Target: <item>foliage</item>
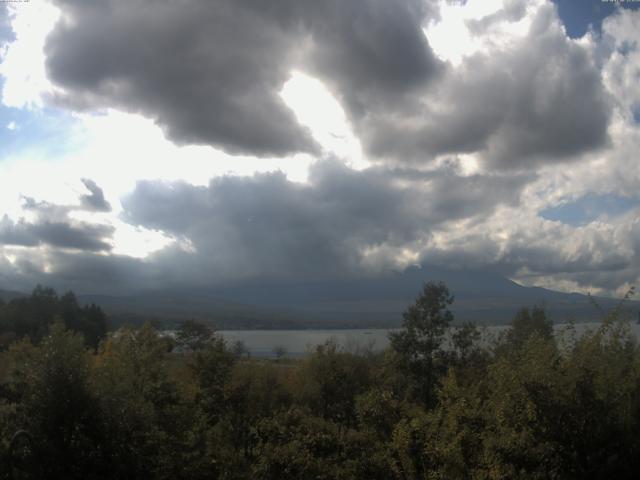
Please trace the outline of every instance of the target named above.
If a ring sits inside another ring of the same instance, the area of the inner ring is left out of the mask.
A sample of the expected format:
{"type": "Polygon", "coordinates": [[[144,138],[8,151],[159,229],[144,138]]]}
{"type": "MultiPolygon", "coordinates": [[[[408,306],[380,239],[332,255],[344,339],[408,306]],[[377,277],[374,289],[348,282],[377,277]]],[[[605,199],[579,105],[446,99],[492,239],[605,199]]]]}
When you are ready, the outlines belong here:
{"type": "Polygon", "coordinates": [[[296,378],[296,397],[301,404],[306,406],[316,415],[325,419],[349,426],[353,426],[357,422],[356,409],[356,397],[367,390],[370,385],[370,374],[367,359],[341,351],[335,341],[330,340],[316,348],[315,354],[304,360],[298,370],[296,378]]]}
{"type": "Polygon", "coordinates": [[[427,406],[431,406],[435,400],[436,387],[438,378],[447,369],[443,362],[444,354],[442,348],[445,333],[453,320],[453,316],[448,307],[454,301],[448,289],[444,283],[426,282],[421,293],[414,303],[403,314],[403,327],[401,331],[390,334],[391,347],[400,357],[399,365],[413,381],[413,397],[421,401],[427,406]]]}
{"type": "Polygon", "coordinates": [[[48,478],[70,477],[79,479],[81,472],[100,470],[101,462],[96,450],[101,436],[97,400],[91,391],[89,383],[91,356],[84,348],[82,336],[66,331],[60,321],[52,326],[50,335],[44,338],[38,348],[25,341],[14,344],[4,356],[9,366],[5,381],[5,401],[14,406],[8,421],[12,430],[26,429],[36,439],[39,467],[48,478]]]}
{"type": "Polygon", "coordinates": [[[152,479],[400,479],[633,479],[640,470],[640,349],[628,323],[620,319],[620,308],[608,314],[598,328],[564,342],[556,342],[550,320],[541,307],[517,311],[510,329],[496,345],[482,345],[481,333],[472,323],[452,327],[451,296],[444,284],[425,284],[421,296],[405,311],[403,329],[391,336],[391,348],[384,352],[350,351],[329,340],[302,359],[265,360],[244,358],[237,347],[232,352],[215,332],[194,322],[183,326],[179,349],[171,350],[172,342],[149,325],[112,332],[95,350],[76,330],[85,330],[74,295],[58,296],[42,288],[26,303],[0,306],[3,322],[21,308],[34,316],[0,355],[0,479],[9,478],[9,441],[15,432],[24,428],[34,439],[32,471],[13,478],[152,479]]]}
{"type": "Polygon", "coordinates": [[[60,319],[67,329],[83,334],[85,345],[95,348],[106,335],[107,323],[106,316],[100,308],[93,304],[80,306],[74,292],[68,292],[59,297],[53,289],[43,287],[38,285],[28,297],[13,299],[5,304],[0,304],[0,349],[15,338],[19,339],[27,337],[33,342],[38,342],[45,337],[56,319],[60,319]]]}
{"type": "Polygon", "coordinates": [[[545,340],[551,340],[553,337],[553,323],[547,317],[544,308],[540,306],[534,306],[530,311],[529,308],[523,308],[518,311],[511,323],[511,328],[507,333],[507,343],[516,349],[522,347],[532,336],[536,335],[545,340]]]}
{"type": "Polygon", "coordinates": [[[376,451],[376,445],[367,434],[353,430],[342,430],[337,424],[311,415],[300,409],[293,409],[258,423],[256,432],[258,440],[256,460],[253,466],[251,478],[269,480],[295,480],[303,478],[326,479],[387,479],[390,474],[388,467],[380,453],[376,451]]]}
{"type": "Polygon", "coordinates": [[[195,379],[198,388],[197,401],[209,419],[209,423],[215,423],[226,408],[225,401],[225,388],[229,381],[236,358],[232,352],[228,351],[222,338],[218,337],[202,350],[195,352],[188,361],[188,365],[195,379]]]}
{"type": "Polygon", "coordinates": [[[193,320],[186,320],[181,323],[179,328],[176,333],[176,345],[184,351],[196,351],[204,349],[208,344],[214,340],[214,336],[215,334],[212,328],[200,322],[193,320]]]}

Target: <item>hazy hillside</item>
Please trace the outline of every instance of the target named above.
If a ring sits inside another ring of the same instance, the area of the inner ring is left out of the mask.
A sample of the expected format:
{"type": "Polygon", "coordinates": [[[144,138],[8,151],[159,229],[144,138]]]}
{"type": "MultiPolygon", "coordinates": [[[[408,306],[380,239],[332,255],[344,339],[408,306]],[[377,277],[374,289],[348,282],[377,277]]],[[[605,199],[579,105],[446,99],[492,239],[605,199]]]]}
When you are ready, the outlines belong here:
{"type": "MultiPolygon", "coordinates": [[[[188,318],[195,318],[213,322],[219,328],[302,328],[335,327],[379,327],[396,326],[400,323],[402,311],[413,302],[424,281],[445,281],[455,299],[452,309],[457,321],[469,320],[484,324],[503,324],[509,322],[519,307],[543,304],[554,321],[562,322],[572,317],[579,321],[596,321],[602,316],[586,295],[563,293],[536,287],[523,287],[496,273],[481,271],[457,271],[434,268],[411,268],[404,272],[377,278],[337,278],[320,281],[289,281],[268,279],[232,284],[214,288],[188,288],[146,292],[135,292],[121,296],[94,295],[79,295],[80,302],[98,304],[108,313],[116,326],[123,323],[140,323],[148,319],[160,321],[166,324],[188,318]]],[[[619,301],[615,299],[597,298],[597,302],[606,310],[613,308],[619,301]]],[[[627,309],[635,319],[640,309],[640,302],[628,302],[627,309]]],[[[6,300],[25,294],[17,292],[0,291],[0,298],[6,300]]]]}
{"type": "MultiPolygon", "coordinates": [[[[267,279],[227,285],[223,287],[148,292],[119,297],[92,295],[81,296],[81,301],[98,303],[110,314],[134,314],[168,320],[187,318],[198,318],[215,322],[221,328],[258,328],[392,326],[399,324],[402,311],[414,300],[424,281],[444,281],[455,297],[453,309],[457,321],[470,320],[486,324],[506,324],[520,307],[543,304],[555,322],[566,321],[570,316],[579,321],[597,321],[601,315],[586,295],[563,293],[536,287],[530,288],[521,286],[498,274],[481,271],[456,271],[432,268],[412,268],[404,272],[379,278],[328,279],[324,281],[276,281],[267,279]]],[[[618,304],[616,299],[596,298],[605,311],[618,304]]],[[[639,302],[629,302],[627,307],[635,317],[640,306],[639,302]]]]}
{"type": "Polygon", "coordinates": [[[0,299],[1,299],[6,302],[12,300],[12,299],[22,297],[26,295],[26,293],[13,291],[1,290],[0,291],[0,299]]]}

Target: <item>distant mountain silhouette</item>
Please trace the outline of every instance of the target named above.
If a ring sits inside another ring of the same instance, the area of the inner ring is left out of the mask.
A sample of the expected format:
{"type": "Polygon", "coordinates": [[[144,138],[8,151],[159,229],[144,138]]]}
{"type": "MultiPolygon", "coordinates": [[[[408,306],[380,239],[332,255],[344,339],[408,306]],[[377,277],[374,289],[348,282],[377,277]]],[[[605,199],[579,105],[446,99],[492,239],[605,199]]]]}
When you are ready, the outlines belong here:
{"type": "Polygon", "coordinates": [[[15,298],[19,298],[28,295],[22,292],[4,290],[0,290],[0,297],[3,301],[7,302],[15,298]]]}
{"type": "MultiPolygon", "coordinates": [[[[569,294],[536,287],[524,287],[496,273],[476,270],[449,270],[440,268],[412,267],[403,272],[375,278],[337,278],[318,281],[305,281],[261,279],[208,288],[175,288],[170,290],[136,293],[125,296],[80,295],[80,301],[94,302],[113,315],[131,315],[169,321],[191,318],[213,321],[219,328],[296,328],[396,326],[400,324],[403,310],[414,301],[425,281],[445,281],[455,299],[452,309],[457,321],[473,321],[483,324],[504,324],[509,322],[519,308],[536,304],[544,305],[552,319],[559,323],[573,318],[577,321],[597,321],[603,316],[585,294],[569,294]]],[[[595,299],[605,311],[613,309],[619,300],[604,298],[595,299]]],[[[627,308],[638,312],[640,302],[629,302],[627,308]]]]}

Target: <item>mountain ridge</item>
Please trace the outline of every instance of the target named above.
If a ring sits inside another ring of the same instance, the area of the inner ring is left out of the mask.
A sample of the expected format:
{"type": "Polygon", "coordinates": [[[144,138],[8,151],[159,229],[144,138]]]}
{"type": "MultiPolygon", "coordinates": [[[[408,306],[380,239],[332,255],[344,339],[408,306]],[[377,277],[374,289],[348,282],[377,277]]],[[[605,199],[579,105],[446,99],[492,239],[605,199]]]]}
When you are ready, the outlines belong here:
{"type": "MultiPolygon", "coordinates": [[[[443,281],[455,297],[451,309],[457,322],[470,321],[487,325],[507,324],[519,308],[542,304],[556,324],[574,318],[577,322],[601,320],[602,314],[587,295],[554,291],[540,287],[525,287],[497,273],[479,270],[453,270],[431,267],[412,267],[404,271],[378,277],[331,278],[322,280],[258,279],[212,287],[180,288],[115,295],[87,294],[77,295],[81,303],[97,303],[118,323],[137,322],[145,319],[155,319],[169,325],[188,318],[211,322],[220,328],[352,328],[392,327],[400,325],[404,309],[413,302],[418,295],[425,281],[443,281]]],[[[609,311],[619,303],[618,299],[593,297],[604,311],[609,311]]],[[[640,310],[640,302],[630,300],[626,307],[636,311],[640,310]]]]}

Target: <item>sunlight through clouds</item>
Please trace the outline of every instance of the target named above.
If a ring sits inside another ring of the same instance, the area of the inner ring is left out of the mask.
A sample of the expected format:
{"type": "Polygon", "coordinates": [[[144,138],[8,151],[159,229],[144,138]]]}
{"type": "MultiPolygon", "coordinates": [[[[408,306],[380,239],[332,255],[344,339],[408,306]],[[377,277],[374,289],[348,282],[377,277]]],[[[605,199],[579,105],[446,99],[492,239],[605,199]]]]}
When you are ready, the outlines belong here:
{"type": "Polygon", "coordinates": [[[446,0],[440,0],[440,18],[430,21],[424,30],[431,46],[439,58],[450,63],[455,66],[459,66],[465,58],[479,52],[485,52],[492,48],[508,46],[514,38],[523,37],[528,31],[531,24],[530,15],[536,11],[543,2],[539,0],[532,0],[525,2],[518,0],[471,0],[464,2],[453,2],[446,0]]]}
{"type": "Polygon", "coordinates": [[[8,1],[7,6],[12,19],[11,24],[16,38],[8,47],[0,65],[0,75],[4,76],[5,81],[2,93],[2,101],[4,105],[15,107],[36,106],[43,107],[43,94],[53,91],[53,87],[46,74],[44,48],[46,38],[53,28],[60,15],[60,11],[47,1],[34,1],[25,3],[13,4],[8,1]]]}
{"type": "Polygon", "coordinates": [[[300,72],[294,71],[280,93],[285,102],[294,112],[299,122],[310,128],[314,137],[323,147],[327,152],[345,160],[354,168],[365,168],[370,164],[364,159],[359,141],[354,135],[352,129],[340,104],[321,82],[314,78],[300,72]]]}
{"type": "Polygon", "coordinates": [[[630,201],[637,196],[640,94],[634,78],[640,59],[636,43],[640,12],[619,8],[602,22],[602,36],[592,29],[580,39],[569,38],[557,4],[548,0],[469,0],[465,1],[371,0],[364,2],[278,2],[267,9],[264,2],[196,1],[178,16],[171,2],[149,15],[150,0],[129,4],[34,0],[8,5],[9,15],[2,25],[5,38],[16,37],[3,46],[0,74],[2,83],[0,181],[0,220],[6,215],[3,252],[18,266],[33,246],[34,266],[58,247],[76,259],[78,240],[61,245],[38,236],[54,220],[28,206],[28,202],[46,202],[65,211],[59,232],[85,239],[87,258],[133,257],[165,269],[190,267],[168,260],[179,250],[195,263],[194,280],[208,251],[224,264],[232,253],[254,275],[300,267],[309,256],[328,259],[309,264],[308,276],[330,267],[347,271],[383,271],[428,262],[495,269],[515,280],[566,289],[591,286],[614,291],[638,278],[637,223],[610,209],[578,229],[574,217],[563,222],[546,219],[544,214],[594,194],[596,199],[613,192],[630,201]],[[137,223],[125,217],[128,198],[133,212],[155,206],[135,202],[165,191],[172,192],[165,206],[137,223]],[[88,179],[112,210],[80,208],[87,191],[88,179]],[[216,212],[204,235],[197,227],[201,212],[216,212]],[[292,263],[292,245],[305,254],[292,263]],[[244,242],[253,249],[247,254],[237,254],[244,242]],[[174,207],[180,219],[165,218],[174,207]],[[180,210],[183,201],[196,211],[180,210]]]}

